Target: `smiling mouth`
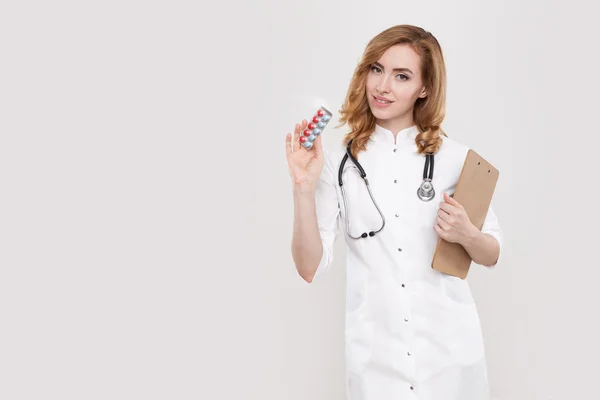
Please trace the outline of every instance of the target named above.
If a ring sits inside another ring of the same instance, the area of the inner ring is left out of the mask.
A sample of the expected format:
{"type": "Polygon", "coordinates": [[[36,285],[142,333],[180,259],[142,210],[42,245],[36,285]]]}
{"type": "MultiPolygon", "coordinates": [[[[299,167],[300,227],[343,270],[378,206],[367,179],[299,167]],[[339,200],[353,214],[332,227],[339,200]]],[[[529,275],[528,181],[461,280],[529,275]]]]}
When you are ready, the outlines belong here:
{"type": "Polygon", "coordinates": [[[380,104],[390,104],[394,102],[391,101],[387,101],[378,99],[377,97],[373,96],[373,99],[380,104]]]}

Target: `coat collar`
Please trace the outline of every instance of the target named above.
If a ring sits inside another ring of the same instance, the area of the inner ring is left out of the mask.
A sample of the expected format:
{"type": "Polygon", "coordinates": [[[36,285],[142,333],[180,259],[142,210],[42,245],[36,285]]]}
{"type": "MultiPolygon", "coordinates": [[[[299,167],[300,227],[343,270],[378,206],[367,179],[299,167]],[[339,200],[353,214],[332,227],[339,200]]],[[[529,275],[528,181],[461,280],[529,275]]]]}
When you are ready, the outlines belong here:
{"type": "MultiPolygon", "coordinates": [[[[371,138],[376,142],[380,142],[394,145],[394,137],[393,132],[389,130],[377,124],[376,124],[374,132],[371,138]]],[[[416,125],[414,125],[398,132],[397,137],[396,143],[399,144],[406,141],[410,141],[414,142],[415,138],[420,133],[416,125]]]]}

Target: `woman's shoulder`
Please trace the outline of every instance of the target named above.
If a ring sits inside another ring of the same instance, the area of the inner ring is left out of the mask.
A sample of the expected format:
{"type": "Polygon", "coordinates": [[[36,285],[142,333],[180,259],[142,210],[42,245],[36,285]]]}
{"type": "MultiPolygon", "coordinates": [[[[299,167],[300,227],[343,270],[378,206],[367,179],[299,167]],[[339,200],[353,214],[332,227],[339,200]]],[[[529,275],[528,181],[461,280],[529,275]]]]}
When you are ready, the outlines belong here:
{"type": "Polygon", "coordinates": [[[441,135],[442,143],[438,151],[439,154],[447,157],[456,158],[460,160],[464,160],[467,154],[470,149],[470,147],[464,143],[457,140],[451,137],[441,135]]]}
{"type": "Polygon", "coordinates": [[[442,136],[442,143],[436,155],[436,165],[438,166],[448,174],[456,179],[460,176],[466,157],[470,149],[468,145],[454,138],[445,136],[442,136]]]}

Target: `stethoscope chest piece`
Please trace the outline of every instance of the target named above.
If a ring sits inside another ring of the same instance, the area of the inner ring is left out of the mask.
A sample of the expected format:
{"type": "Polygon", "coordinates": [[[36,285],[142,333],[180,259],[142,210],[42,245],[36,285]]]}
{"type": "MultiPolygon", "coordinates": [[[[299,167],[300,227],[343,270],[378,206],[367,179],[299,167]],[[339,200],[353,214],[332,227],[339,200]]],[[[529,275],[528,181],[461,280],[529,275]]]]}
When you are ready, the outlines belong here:
{"type": "Polygon", "coordinates": [[[418,197],[423,201],[428,201],[432,200],[435,196],[435,191],[432,183],[434,163],[434,155],[430,153],[426,155],[426,160],[423,173],[423,180],[420,186],[417,191],[418,197]]]}
{"type": "Polygon", "coordinates": [[[417,194],[419,198],[423,201],[428,201],[432,200],[435,196],[435,191],[431,182],[431,179],[425,178],[427,179],[424,179],[417,191],[417,194]]]}

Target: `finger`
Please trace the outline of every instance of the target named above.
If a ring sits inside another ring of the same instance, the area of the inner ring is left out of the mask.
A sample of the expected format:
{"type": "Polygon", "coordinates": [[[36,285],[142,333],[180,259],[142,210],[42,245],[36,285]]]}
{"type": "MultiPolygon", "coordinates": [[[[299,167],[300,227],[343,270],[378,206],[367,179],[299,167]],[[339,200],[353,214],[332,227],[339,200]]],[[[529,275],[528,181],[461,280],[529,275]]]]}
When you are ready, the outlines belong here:
{"type": "Polygon", "coordinates": [[[294,132],[294,140],[297,140],[300,134],[300,123],[296,123],[295,125],[294,132]]]}
{"type": "Polygon", "coordinates": [[[452,214],[455,213],[456,210],[454,206],[447,203],[441,202],[440,203],[439,208],[448,214],[452,214]]]}
{"type": "Polygon", "coordinates": [[[437,226],[438,225],[443,231],[447,231],[449,228],[449,227],[448,223],[447,223],[438,216],[436,219],[437,226]]]}
{"type": "Polygon", "coordinates": [[[304,148],[300,142],[299,141],[300,137],[303,135],[303,131],[305,123],[305,119],[301,122],[296,124],[294,139],[294,144],[295,148],[300,150],[304,148]]]}
{"type": "Polygon", "coordinates": [[[323,154],[322,143],[321,139],[321,135],[318,135],[315,140],[314,142],[314,146],[313,146],[315,153],[315,158],[320,159],[322,158],[323,154]]]}
{"type": "Polygon", "coordinates": [[[461,205],[452,197],[445,192],[444,191],[444,196],[443,196],[446,203],[453,205],[457,207],[461,207],[461,205]]]}
{"type": "Polygon", "coordinates": [[[435,232],[442,238],[444,238],[446,234],[445,233],[440,227],[439,225],[435,224],[434,227],[435,232]]]}
{"type": "Polygon", "coordinates": [[[286,155],[288,155],[292,153],[292,148],[291,139],[292,135],[291,133],[287,133],[286,138],[286,155]]]}
{"type": "Polygon", "coordinates": [[[439,210],[437,216],[438,219],[440,219],[446,223],[449,223],[449,214],[448,214],[444,211],[443,210],[439,210]]]}
{"type": "Polygon", "coordinates": [[[294,133],[292,138],[293,144],[293,151],[297,150],[298,148],[299,131],[300,127],[298,123],[295,124],[294,133]]]}

